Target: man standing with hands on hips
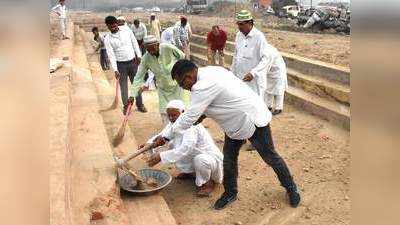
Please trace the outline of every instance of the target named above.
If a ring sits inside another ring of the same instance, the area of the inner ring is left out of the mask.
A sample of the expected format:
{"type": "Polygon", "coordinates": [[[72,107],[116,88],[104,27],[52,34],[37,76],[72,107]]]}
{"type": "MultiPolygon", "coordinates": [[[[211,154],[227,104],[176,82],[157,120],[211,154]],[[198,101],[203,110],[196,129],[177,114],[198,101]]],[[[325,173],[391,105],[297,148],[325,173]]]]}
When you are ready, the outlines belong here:
{"type": "MultiPolygon", "coordinates": [[[[105,18],[105,22],[107,26],[111,33],[105,36],[104,42],[111,65],[112,69],[114,70],[116,79],[118,79],[120,85],[121,95],[122,101],[124,105],[123,113],[126,114],[128,107],[128,76],[131,84],[132,83],[136,74],[138,66],[140,63],[142,55],[137,41],[131,29],[120,29],[118,25],[118,20],[113,16],[109,16],[105,18]]],[[[141,112],[147,112],[147,111],[143,104],[141,93],[136,98],[136,105],[137,109],[141,112]]]]}

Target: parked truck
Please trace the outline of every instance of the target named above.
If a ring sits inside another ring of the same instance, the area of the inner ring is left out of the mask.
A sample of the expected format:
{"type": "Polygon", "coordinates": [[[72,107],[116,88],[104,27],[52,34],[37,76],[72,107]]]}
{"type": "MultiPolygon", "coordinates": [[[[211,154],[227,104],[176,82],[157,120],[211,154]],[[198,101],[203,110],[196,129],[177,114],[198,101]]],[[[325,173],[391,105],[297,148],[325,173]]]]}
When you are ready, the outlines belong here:
{"type": "Polygon", "coordinates": [[[183,10],[185,13],[192,14],[198,14],[203,13],[206,9],[208,5],[208,4],[207,0],[184,0],[183,6],[183,10]]]}

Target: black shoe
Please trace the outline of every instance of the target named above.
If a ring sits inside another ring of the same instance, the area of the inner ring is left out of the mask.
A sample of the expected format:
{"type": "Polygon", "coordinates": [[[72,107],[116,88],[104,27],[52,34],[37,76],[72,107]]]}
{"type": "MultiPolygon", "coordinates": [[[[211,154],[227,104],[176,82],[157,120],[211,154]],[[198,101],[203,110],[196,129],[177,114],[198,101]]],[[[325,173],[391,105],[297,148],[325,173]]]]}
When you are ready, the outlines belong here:
{"type": "Polygon", "coordinates": [[[137,107],[137,109],[139,112],[146,113],[147,111],[147,110],[144,105],[143,106],[137,107]]]}
{"type": "Polygon", "coordinates": [[[220,198],[216,201],[214,205],[214,209],[219,210],[223,209],[224,208],[231,203],[237,200],[237,194],[232,194],[224,192],[220,198]]]}
{"type": "Polygon", "coordinates": [[[272,113],[272,115],[277,115],[283,112],[281,111],[283,110],[274,110],[272,113]]]}
{"type": "Polygon", "coordinates": [[[289,202],[292,207],[295,208],[298,206],[301,200],[300,194],[299,194],[297,190],[288,190],[287,193],[289,198],[289,202]]]}
{"type": "Polygon", "coordinates": [[[273,109],[272,108],[272,107],[268,107],[268,109],[271,113],[273,109]]]}

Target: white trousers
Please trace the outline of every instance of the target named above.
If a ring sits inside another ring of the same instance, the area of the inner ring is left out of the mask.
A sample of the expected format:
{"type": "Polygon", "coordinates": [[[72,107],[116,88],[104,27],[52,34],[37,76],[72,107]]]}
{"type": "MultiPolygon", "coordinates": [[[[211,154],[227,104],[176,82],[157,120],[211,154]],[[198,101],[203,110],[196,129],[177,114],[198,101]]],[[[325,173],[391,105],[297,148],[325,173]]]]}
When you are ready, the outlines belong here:
{"type": "Polygon", "coordinates": [[[63,36],[67,36],[66,35],[67,19],[65,18],[60,18],[60,28],[63,36]]]}
{"type": "Polygon", "coordinates": [[[193,161],[187,161],[183,160],[176,163],[176,167],[180,172],[187,173],[195,172],[196,176],[196,181],[195,179],[196,186],[200,187],[207,182],[212,179],[215,183],[222,183],[223,175],[222,177],[223,171],[222,161],[220,162],[214,157],[210,155],[206,154],[199,154],[193,158],[193,161]]]}
{"type": "Polygon", "coordinates": [[[270,108],[274,108],[274,103],[275,105],[275,109],[278,110],[283,110],[284,98],[284,94],[282,95],[275,95],[267,93],[265,95],[265,101],[269,109],[270,108]]]}

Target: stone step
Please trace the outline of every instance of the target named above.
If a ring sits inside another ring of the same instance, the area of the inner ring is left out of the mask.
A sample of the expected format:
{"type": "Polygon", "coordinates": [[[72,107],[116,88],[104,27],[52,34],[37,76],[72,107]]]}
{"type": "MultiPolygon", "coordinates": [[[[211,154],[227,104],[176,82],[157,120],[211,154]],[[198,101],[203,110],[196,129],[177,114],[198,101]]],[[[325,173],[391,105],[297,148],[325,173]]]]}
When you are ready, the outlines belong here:
{"type": "MultiPolygon", "coordinates": [[[[350,88],[345,85],[325,79],[319,77],[307,75],[301,73],[296,70],[288,68],[287,73],[289,85],[301,88],[309,92],[317,95],[321,97],[331,99],[329,100],[337,101],[346,105],[350,105],[350,88]]],[[[191,43],[191,51],[194,55],[194,60],[203,65],[207,62],[202,59],[198,59],[201,55],[205,60],[206,58],[207,51],[206,47],[197,44],[191,43]]],[[[225,61],[226,65],[230,65],[232,61],[232,53],[228,51],[225,54],[225,61]]]]}
{"type": "MultiPolygon", "coordinates": [[[[127,218],[131,224],[177,225],[168,206],[163,197],[159,194],[154,195],[148,196],[142,198],[138,197],[130,197],[126,195],[122,196],[125,212],[123,216],[127,218]]],[[[111,103],[115,95],[115,79],[112,78],[112,83],[107,78],[105,72],[102,71],[97,57],[92,56],[93,49],[90,43],[91,34],[83,31],[81,31],[81,36],[84,42],[87,54],[90,55],[89,62],[92,78],[96,87],[98,102],[102,109],[106,109],[111,103]]],[[[109,141],[112,141],[112,139],[117,132],[121,122],[122,114],[121,107],[122,103],[120,101],[119,107],[115,110],[101,112],[107,133],[109,141]]],[[[125,131],[124,140],[120,145],[113,149],[117,156],[125,155],[135,149],[137,145],[135,138],[129,127],[125,131]]],[[[143,159],[138,157],[128,162],[134,170],[136,170],[147,166],[143,159]]]]}
{"type": "MultiPolygon", "coordinates": [[[[70,109],[71,105],[71,89],[70,80],[72,69],[70,66],[65,65],[53,73],[49,77],[49,114],[50,112],[49,129],[50,138],[49,145],[49,176],[49,217],[51,225],[61,224],[68,225],[72,225],[71,214],[70,182],[71,176],[70,172],[71,162],[71,155],[69,143],[70,139],[70,132],[69,128],[71,123],[70,109]]],[[[67,35],[72,39],[61,42],[56,51],[51,57],[58,58],[67,57],[71,57],[73,48],[74,30],[72,23],[68,23],[67,35]]]]}
{"type": "Polygon", "coordinates": [[[337,102],[328,100],[307,92],[299,88],[289,86],[286,91],[285,96],[285,101],[312,114],[338,125],[350,131],[350,107],[337,102]]]}
{"type": "Polygon", "coordinates": [[[350,88],[341,84],[324,79],[322,79],[319,77],[303,74],[293,69],[288,68],[287,71],[288,85],[299,88],[323,98],[329,99],[329,100],[338,102],[347,106],[351,105],[350,104],[350,88]]]}
{"type": "MultiPolygon", "coordinates": [[[[289,85],[301,88],[309,92],[317,95],[321,97],[327,98],[331,100],[340,102],[346,105],[350,105],[350,88],[346,85],[336,82],[331,81],[320,77],[308,75],[303,74],[294,69],[288,68],[287,73],[289,85]]],[[[191,52],[196,55],[195,58],[197,58],[201,56],[205,57],[207,53],[207,47],[193,43],[191,45],[191,52]]],[[[226,51],[225,54],[225,61],[226,65],[230,65],[232,62],[232,52],[226,51]]],[[[199,63],[202,60],[198,59],[199,63]]]]}
{"type": "Polygon", "coordinates": [[[112,150],[109,143],[103,121],[99,111],[99,107],[95,88],[80,35],[79,36],[80,29],[76,25],[75,30],[75,41],[73,58],[73,74],[71,84],[72,89],[71,96],[71,109],[70,146],[72,154],[71,163],[71,206],[73,213],[73,220],[74,224],[90,224],[91,216],[93,212],[99,212],[104,215],[108,225],[115,224],[129,225],[120,221],[113,223],[110,215],[118,215],[117,218],[121,215],[117,209],[122,203],[118,195],[118,190],[116,184],[114,161],[112,154],[112,150]]]}
{"type": "MultiPolygon", "coordinates": [[[[280,52],[282,55],[286,63],[288,68],[295,69],[301,73],[319,77],[335,82],[341,83],[341,84],[349,86],[350,84],[350,69],[348,68],[331,64],[316,60],[314,60],[302,57],[296,55],[283,52],[280,52]]],[[[191,39],[192,43],[190,44],[195,44],[206,47],[206,37],[204,36],[193,34],[191,39]]],[[[234,42],[227,41],[225,50],[229,54],[229,52],[234,52],[235,48],[234,42]]],[[[229,56],[225,59],[230,61],[229,56]]]]}
{"type": "MultiPolygon", "coordinates": [[[[325,98],[312,93],[307,92],[298,87],[290,85],[286,91],[285,97],[285,101],[298,107],[312,114],[332,122],[346,129],[350,129],[350,110],[349,106],[345,105],[340,102],[325,98]]],[[[206,57],[200,54],[195,53],[191,52],[191,59],[196,63],[203,66],[208,64],[206,57]]],[[[295,74],[296,72],[290,71],[291,74],[295,74]]],[[[296,76],[300,76],[298,72],[296,76]]],[[[310,79],[314,77],[306,77],[310,79]]],[[[332,89],[326,88],[328,90],[334,90],[332,89]]],[[[317,83],[314,84],[317,85],[317,83]]],[[[342,91],[345,92],[345,90],[342,91]]]]}

